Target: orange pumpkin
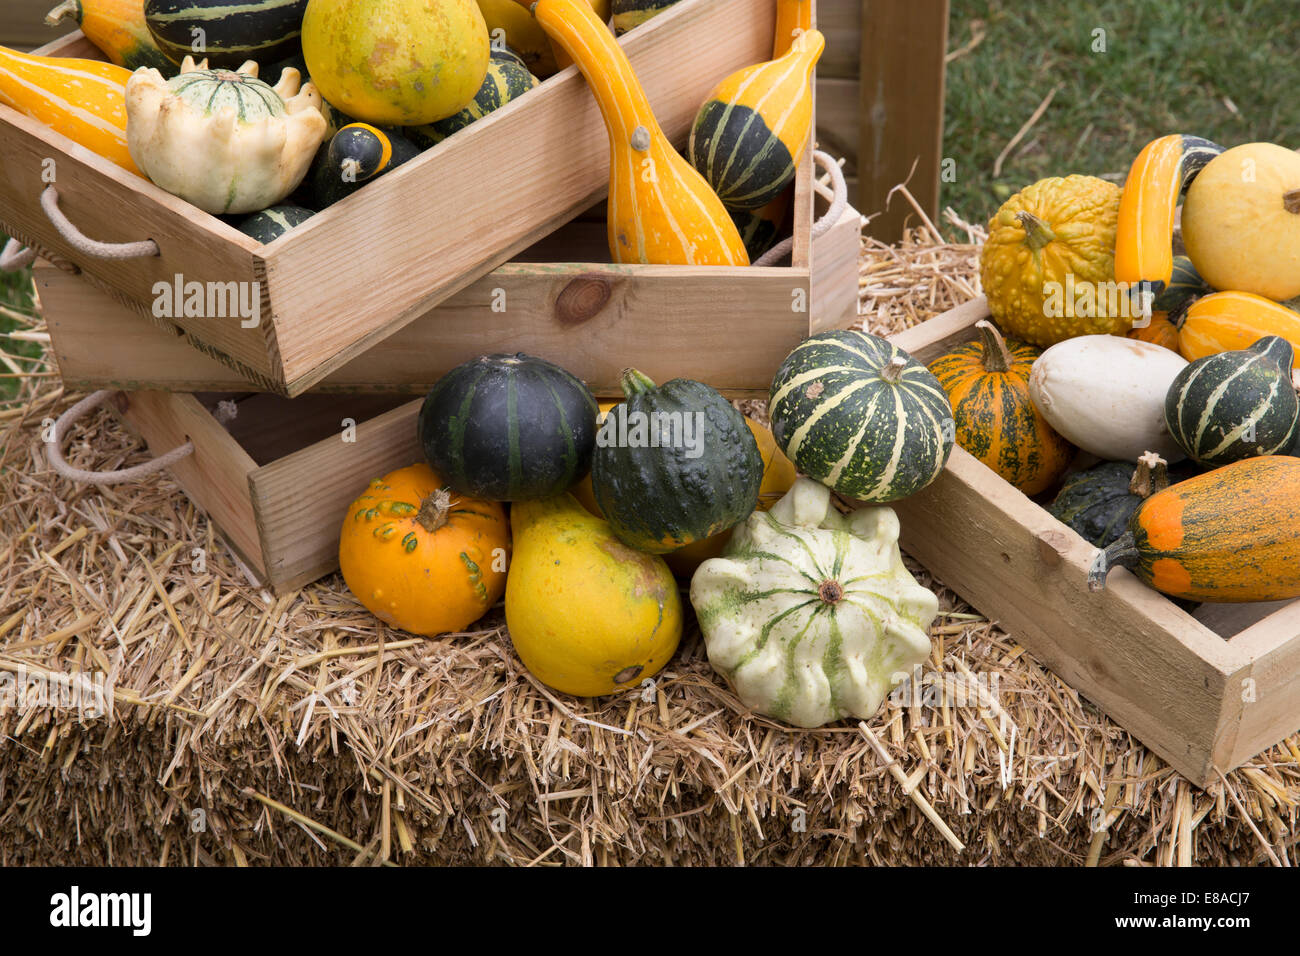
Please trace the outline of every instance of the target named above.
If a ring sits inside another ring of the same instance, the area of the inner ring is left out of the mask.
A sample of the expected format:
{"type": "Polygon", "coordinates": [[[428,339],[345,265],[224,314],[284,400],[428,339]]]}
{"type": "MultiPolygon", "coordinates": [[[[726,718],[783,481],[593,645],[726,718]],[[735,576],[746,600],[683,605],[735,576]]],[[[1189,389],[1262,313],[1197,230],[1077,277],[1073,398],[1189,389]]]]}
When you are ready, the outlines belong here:
{"type": "Polygon", "coordinates": [[[1155,344],[1175,352],[1179,352],[1179,328],[1170,321],[1166,312],[1154,312],[1151,316],[1149,324],[1143,327],[1134,327],[1127,332],[1126,337],[1155,344]]]}
{"type": "Polygon", "coordinates": [[[503,597],[510,540],[505,511],[499,503],[453,496],[426,463],[405,467],[373,481],[349,507],[343,521],[338,560],[345,581],[357,600],[383,622],[415,634],[430,635],[464,630],[503,597]]]}

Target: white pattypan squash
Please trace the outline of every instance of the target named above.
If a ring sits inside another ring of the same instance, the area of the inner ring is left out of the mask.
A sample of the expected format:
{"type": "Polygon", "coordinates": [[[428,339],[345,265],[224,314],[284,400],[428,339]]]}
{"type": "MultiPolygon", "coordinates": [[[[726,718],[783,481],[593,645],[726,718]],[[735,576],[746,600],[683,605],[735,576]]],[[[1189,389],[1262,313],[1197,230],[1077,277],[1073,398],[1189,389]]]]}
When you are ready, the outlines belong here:
{"type": "Polygon", "coordinates": [[[902,563],[898,546],[899,522],[892,508],[866,506],[844,517],[834,509],[827,487],[802,477],[769,512],[756,512],[734,530],[723,557],[704,561],[692,579],[690,591],[712,666],[730,682],[742,702],[751,709],[801,727],[815,727],[851,716],[866,720],[876,712],[889,690],[931,653],[927,629],[937,613],[937,597],[915,581],[902,563]]]}
{"type": "Polygon", "coordinates": [[[133,73],[126,86],[128,152],[138,167],[158,186],[212,214],[253,213],[281,202],[299,185],[325,135],[327,124],[321,110],[321,97],[310,82],[299,88],[300,74],[296,69],[286,67],[274,88],[257,78],[257,65],[250,60],[236,71],[206,69],[206,60],[196,66],[192,58],[186,57],[179,75],[166,81],[156,69],[141,67],[133,73]]]}

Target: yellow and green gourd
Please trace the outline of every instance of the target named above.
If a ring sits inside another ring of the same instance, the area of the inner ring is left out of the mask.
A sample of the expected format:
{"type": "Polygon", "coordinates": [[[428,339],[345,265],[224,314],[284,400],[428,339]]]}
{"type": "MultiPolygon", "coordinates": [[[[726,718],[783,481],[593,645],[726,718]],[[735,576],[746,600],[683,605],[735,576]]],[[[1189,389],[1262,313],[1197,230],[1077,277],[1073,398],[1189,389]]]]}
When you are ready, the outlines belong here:
{"type": "Polygon", "coordinates": [[[430,148],[446,138],[524,94],[538,85],[539,81],[528,69],[521,57],[511,50],[492,48],[487,73],[477,94],[467,106],[452,116],[431,124],[407,128],[407,136],[422,148],[430,148]]]}

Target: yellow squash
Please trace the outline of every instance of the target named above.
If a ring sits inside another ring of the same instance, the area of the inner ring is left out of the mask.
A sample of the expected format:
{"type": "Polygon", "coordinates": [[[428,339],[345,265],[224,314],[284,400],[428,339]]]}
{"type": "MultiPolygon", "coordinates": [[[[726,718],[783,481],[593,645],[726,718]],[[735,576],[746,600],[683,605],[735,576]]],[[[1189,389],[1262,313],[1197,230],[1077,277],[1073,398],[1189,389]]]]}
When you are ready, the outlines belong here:
{"type": "Polygon", "coordinates": [[[743,242],[727,211],[702,177],[679,155],[661,129],[622,49],[585,0],[539,0],[534,9],[536,18],[551,38],[567,51],[585,75],[600,108],[609,134],[611,174],[607,215],[609,248],[613,262],[697,265],[749,265],[743,242]]]}
{"type": "Polygon", "coordinates": [[[616,539],[608,523],[590,514],[567,492],[555,498],[515,502],[511,510],[514,552],[506,589],[506,620],[513,646],[524,664],[539,681],[561,692],[584,697],[607,695],[635,685],[659,672],[676,650],[682,633],[682,608],[676,582],[662,558],[632,550],[616,539]]]}
{"type": "Polygon", "coordinates": [[[0,102],[43,123],[52,129],[136,175],[142,175],[127,150],[125,86],[132,72],[117,65],[97,60],[35,56],[0,47],[0,102]]]}
{"type": "Polygon", "coordinates": [[[1244,292],[1224,291],[1200,298],[1189,307],[1178,330],[1178,351],[1190,361],[1227,351],[1242,351],[1265,336],[1279,336],[1289,341],[1296,353],[1296,367],[1300,367],[1300,314],[1270,299],[1244,292]]]}

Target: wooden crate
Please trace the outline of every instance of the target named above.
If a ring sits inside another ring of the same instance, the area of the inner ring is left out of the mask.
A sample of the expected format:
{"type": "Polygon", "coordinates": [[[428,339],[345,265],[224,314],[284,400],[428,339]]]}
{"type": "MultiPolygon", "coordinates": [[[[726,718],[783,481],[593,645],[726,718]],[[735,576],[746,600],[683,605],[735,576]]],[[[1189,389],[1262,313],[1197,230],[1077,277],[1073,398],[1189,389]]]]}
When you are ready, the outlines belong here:
{"type": "MultiPolygon", "coordinates": [[[[998,622],[1038,659],[1201,788],[1300,728],[1300,600],[1270,605],[1202,605],[1191,615],[1123,569],[1112,571],[1105,591],[1090,594],[1085,577],[1097,549],[959,447],[938,479],[921,493],[894,504],[902,524],[901,546],[987,617],[998,622]]],[[[892,340],[925,363],[975,336],[974,323],[989,314],[983,298],[899,334],[892,340]]]]}
{"type": "MultiPolygon", "coordinates": [[[[607,192],[609,142],[595,102],[576,67],[569,67],[519,98],[266,246],[13,110],[0,106],[0,227],[46,257],[74,262],[86,278],[150,319],[156,284],[183,274],[186,281],[259,283],[262,315],[254,328],[243,328],[238,318],[188,317],[174,320],[184,339],[264,389],[287,395],[300,394],[355,357],[591,206],[607,192]],[[99,241],[155,240],[159,256],[129,260],[100,260],[75,252],[50,223],[39,203],[51,157],[62,210],[82,232],[99,241]]],[[[721,77],[770,56],[774,22],[772,0],[685,0],[622,39],[666,134],[682,142],[702,100],[721,77]]],[[[99,52],[78,32],[42,49],[50,55],[97,57],[99,52]]],[[[797,217],[811,216],[811,193],[803,191],[797,217]]]]}

